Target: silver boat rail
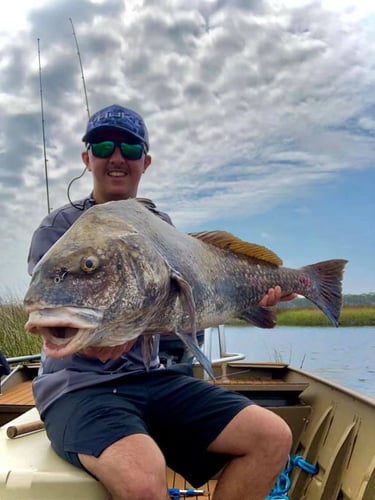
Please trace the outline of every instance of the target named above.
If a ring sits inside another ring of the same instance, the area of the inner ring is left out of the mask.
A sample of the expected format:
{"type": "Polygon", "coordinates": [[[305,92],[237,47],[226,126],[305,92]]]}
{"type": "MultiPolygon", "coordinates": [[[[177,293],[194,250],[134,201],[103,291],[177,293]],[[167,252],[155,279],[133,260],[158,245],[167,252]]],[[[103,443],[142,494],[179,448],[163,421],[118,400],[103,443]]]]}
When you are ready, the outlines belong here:
{"type": "MultiPolygon", "coordinates": [[[[221,379],[227,378],[227,372],[226,368],[228,363],[245,359],[245,355],[241,353],[228,353],[227,350],[226,345],[225,328],[223,324],[215,327],[206,328],[204,332],[204,342],[202,350],[213,366],[217,365],[221,366],[221,379]],[[216,332],[218,345],[219,354],[219,358],[215,359],[212,359],[212,352],[213,350],[214,336],[216,332]]],[[[204,373],[205,379],[209,378],[208,374],[204,373]]]]}
{"type": "Polygon", "coordinates": [[[2,351],[0,349],[0,395],[1,393],[1,385],[5,383],[15,372],[22,368],[21,363],[31,362],[38,361],[41,359],[41,354],[29,355],[13,357],[6,358],[2,351]],[[14,367],[9,366],[13,364],[18,364],[14,367]]]}
{"type": "Polygon", "coordinates": [[[7,360],[8,364],[21,363],[27,362],[40,361],[41,359],[41,354],[35,354],[31,355],[28,355],[15,357],[11,357],[7,358],[7,360]]]}

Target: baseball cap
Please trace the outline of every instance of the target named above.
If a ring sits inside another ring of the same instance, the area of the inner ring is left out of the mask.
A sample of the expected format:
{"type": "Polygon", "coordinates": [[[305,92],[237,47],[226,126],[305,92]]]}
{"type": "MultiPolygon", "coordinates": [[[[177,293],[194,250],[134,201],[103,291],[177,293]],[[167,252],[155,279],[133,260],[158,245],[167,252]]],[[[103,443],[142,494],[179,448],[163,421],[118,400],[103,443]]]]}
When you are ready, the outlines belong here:
{"type": "Polygon", "coordinates": [[[89,142],[101,129],[110,128],[115,128],[125,131],[143,142],[148,150],[149,148],[149,141],[147,128],[143,119],[139,114],[132,110],[116,104],[113,104],[98,111],[90,117],[87,125],[86,132],[82,139],[83,142],[89,142]]]}

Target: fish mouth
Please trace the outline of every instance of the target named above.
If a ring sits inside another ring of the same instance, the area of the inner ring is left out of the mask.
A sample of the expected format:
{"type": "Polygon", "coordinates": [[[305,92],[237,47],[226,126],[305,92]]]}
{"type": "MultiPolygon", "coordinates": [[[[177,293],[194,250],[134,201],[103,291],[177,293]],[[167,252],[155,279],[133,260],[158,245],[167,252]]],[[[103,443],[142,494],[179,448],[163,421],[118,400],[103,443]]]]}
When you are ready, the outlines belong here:
{"type": "Polygon", "coordinates": [[[46,307],[29,310],[29,317],[25,327],[27,332],[38,335],[43,339],[43,345],[46,355],[55,358],[60,358],[65,357],[81,350],[91,343],[92,334],[100,325],[103,318],[103,312],[98,310],[89,308],[67,307],[46,307]]]}

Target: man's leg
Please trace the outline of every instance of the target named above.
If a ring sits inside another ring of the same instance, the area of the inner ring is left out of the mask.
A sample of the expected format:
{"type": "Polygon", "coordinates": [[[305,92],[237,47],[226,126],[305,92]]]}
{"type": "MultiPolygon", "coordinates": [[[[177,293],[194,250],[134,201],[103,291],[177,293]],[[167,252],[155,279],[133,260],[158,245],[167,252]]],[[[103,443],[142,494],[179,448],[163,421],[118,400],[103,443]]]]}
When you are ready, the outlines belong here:
{"type": "Polygon", "coordinates": [[[98,458],[90,455],[80,454],[78,456],[83,466],[101,482],[110,493],[112,500],[166,500],[170,498],[167,493],[166,470],[166,465],[162,454],[155,442],[148,436],[144,434],[134,434],[119,440],[105,449],[98,458]]]}
{"type": "Polygon", "coordinates": [[[286,464],[292,441],[291,431],[285,422],[279,417],[270,411],[255,405],[242,409],[229,423],[208,448],[208,451],[235,455],[225,467],[219,479],[214,496],[214,500],[264,500],[274,486],[277,477],[286,464]]]}

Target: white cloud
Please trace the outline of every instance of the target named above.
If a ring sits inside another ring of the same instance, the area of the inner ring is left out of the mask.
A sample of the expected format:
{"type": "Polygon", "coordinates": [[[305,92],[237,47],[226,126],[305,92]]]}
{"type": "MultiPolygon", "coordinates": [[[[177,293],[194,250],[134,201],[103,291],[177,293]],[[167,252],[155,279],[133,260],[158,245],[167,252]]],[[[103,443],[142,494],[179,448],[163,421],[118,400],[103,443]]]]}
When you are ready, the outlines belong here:
{"type": "MultiPolygon", "coordinates": [[[[373,63],[375,39],[371,26],[373,14],[364,2],[272,1],[255,2],[214,0],[207,2],[161,1],[156,8],[153,2],[111,0],[11,2],[22,15],[16,18],[10,9],[9,23],[0,25],[2,45],[0,49],[2,80],[0,84],[0,184],[3,233],[10,239],[16,231],[20,249],[27,248],[31,232],[45,212],[45,185],[41,127],[37,42],[40,37],[46,139],[51,205],[57,207],[66,202],[66,185],[82,168],[80,159],[81,139],[87,117],[80,69],[69,18],[73,19],[83,63],[90,107],[92,111],[114,102],[133,107],[144,115],[150,132],[153,163],[144,179],[140,195],[152,197],[165,210],[172,211],[176,224],[183,226],[202,225],[218,218],[222,206],[238,219],[269,211],[293,198],[299,201],[316,186],[356,170],[371,169],[373,160],[373,89],[375,73],[373,63]]],[[[17,252],[17,272],[12,272],[8,263],[15,255],[3,247],[3,280],[10,283],[21,281],[23,262],[17,252]]],[[[91,189],[89,173],[71,187],[74,199],[86,195],[91,189]]]]}

